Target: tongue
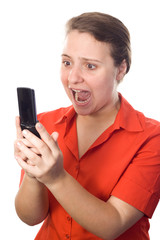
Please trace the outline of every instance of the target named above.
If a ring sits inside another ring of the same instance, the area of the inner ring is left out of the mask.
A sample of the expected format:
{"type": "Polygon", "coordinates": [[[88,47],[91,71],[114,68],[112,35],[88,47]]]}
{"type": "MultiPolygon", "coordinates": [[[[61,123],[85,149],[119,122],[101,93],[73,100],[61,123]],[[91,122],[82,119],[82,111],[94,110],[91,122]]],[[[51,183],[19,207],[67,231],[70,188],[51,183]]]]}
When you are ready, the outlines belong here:
{"type": "Polygon", "coordinates": [[[83,102],[87,100],[90,96],[90,92],[86,91],[79,91],[81,92],[76,92],[75,97],[76,100],[79,101],[83,102]]]}

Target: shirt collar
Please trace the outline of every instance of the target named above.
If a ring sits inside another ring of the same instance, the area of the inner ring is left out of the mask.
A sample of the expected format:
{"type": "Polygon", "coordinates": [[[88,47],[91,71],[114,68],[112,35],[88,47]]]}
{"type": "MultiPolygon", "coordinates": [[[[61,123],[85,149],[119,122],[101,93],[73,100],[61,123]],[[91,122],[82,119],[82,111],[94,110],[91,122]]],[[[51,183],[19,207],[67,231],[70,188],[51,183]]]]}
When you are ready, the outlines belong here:
{"type": "MultiPolygon", "coordinates": [[[[114,124],[114,129],[118,129],[122,128],[132,132],[143,131],[145,122],[144,121],[144,115],[141,113],[135,110],[121,94],[119,93],[121,104],[120,108],[115,120],[114,124]]],[[[73,106],[69,106],[69,107],[62,109],[64,110],[62,116],[54,123],[57,124],[61,123],[65,121],[70,122],[70,121],[75,115],[76,114],[74,109],[73,106]]]]}
{"type": "Polygon", "coordinates": [[[117,115],[115,122],[116,127],[118,128],[122,128],[132,132],[143,131],[144,129],[144,123],[145,125],[144,119],[144,115],[140,112],[136,111],[128,102],[119,92],[119,95],[121,103],[120,109],[117,115]]]}
{"type": "Polygon", "coordinates": [[[61,116],[59,117],[55,123],[56,124],[62,123],[67,120],[68,123],[75,115],[76,114],[74,109],[72,105],[66,108],[62,108],[61,116]]]}

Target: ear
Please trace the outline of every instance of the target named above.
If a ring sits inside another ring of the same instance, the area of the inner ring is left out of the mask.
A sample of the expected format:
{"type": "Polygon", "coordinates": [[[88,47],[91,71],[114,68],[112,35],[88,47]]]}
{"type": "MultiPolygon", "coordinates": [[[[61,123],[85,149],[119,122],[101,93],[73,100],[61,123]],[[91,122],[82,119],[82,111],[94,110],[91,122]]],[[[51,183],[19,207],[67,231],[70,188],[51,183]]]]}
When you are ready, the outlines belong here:
{"type": "Polygon", "coordinates": [[[117,81],[120,82],[122,80],[126,73],[127,69],[127,64],[125,58],[119,66],[118,65],[118,70],[116,78],[117,81]]]}

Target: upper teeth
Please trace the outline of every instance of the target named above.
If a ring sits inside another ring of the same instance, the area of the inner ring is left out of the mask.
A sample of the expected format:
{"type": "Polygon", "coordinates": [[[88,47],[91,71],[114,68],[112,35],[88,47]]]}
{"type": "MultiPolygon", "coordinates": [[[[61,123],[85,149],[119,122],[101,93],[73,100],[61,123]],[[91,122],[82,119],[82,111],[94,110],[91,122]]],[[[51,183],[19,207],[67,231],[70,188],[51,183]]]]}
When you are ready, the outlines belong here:
{"type": "Polygon", "coordinates": [[[75,92],[77,93],[82,91],[80,90],[73,89],[69,86],[68,86],[69,88],[70,89],[75,92]]]}
{"type": "Polygon", "coordinates": [[[79,91],[81,90],[72,89],[73,91],[77,93],[82,91],[79,91]]]}

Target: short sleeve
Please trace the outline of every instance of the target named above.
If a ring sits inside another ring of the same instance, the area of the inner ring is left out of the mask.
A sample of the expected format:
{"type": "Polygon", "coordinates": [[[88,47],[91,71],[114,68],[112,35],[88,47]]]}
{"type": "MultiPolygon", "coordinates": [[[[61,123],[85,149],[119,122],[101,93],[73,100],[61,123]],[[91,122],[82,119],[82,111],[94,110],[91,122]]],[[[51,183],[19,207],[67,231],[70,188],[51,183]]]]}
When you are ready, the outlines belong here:
{"type": "Polygon", "coordinates": [[[151,137],[144,143],[136,154],[132,161],[116,185],[111,194],[120,199],[128,203],[144,213],[147,217],[151,218],[160,198],[160,135],[156,135],[151,137]]]}
{"type": "Polygon", "coordinates": [[[19,186],[21,186],[25,172],[22,168],[21,170],[21,173],[19,186]]]}

